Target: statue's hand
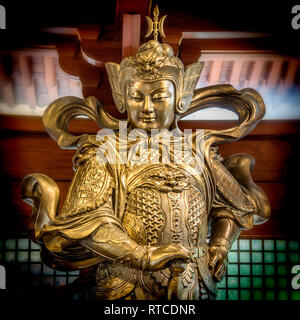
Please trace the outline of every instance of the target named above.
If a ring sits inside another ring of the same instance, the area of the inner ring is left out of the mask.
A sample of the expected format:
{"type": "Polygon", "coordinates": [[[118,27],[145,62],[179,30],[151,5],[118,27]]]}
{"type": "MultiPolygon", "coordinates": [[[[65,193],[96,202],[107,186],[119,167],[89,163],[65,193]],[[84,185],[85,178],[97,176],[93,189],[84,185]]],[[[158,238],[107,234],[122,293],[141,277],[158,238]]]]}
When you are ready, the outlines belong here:
{"type": "Polygon", "coordinates": [[[209,268],[213,277],[214,280],[218,282],[222,280],[227,266],[228,261],[227,254],[227,250],[225,246],[213,246],[213,245],[209,247],[209,259],[210,257],[209,264],[209,268]]]}
{"type": "Polygon", "coordinates": [[[147,254],[147,260],[144,270],[147,271],[154,271],[163,269],[173,262],[178,263],[178,260],[182,260],[182,262],[188,263],[192,258],[192,253],[187,249],[181,245],[177,244],[171,244],[157,247],[149,247],[147,254]]]}

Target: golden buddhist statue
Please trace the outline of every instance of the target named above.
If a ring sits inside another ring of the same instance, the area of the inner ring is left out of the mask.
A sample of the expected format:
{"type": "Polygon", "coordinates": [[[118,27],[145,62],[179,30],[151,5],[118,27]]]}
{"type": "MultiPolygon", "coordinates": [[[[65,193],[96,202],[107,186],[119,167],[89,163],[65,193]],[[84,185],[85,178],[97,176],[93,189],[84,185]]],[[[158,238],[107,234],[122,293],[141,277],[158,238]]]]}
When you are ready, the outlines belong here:
{"type": "Polygon", "coordinates": [[[252,180],[251,174],[254,164],[254,157],[244,154],[236,154],[224,160],[217,150],[217,144],[234,141],[247,135],[264,116],[265,106],[261,96],[253,89],[236,90],[230,85],[219,85],[195,89],[203,64],[198,62],[185,67],[169,45],[157,41],[157,35],[164,19],[158,22],[158,10],[154,17],[156,22],[151,25],[155,38],[142,45],[135,56],[126,58],[119,64],[107,62],[106,67],[116,107],[122,112],[127,112],[128,121],[119,121],[107,113],[94,96],[84,99],[73,97],[61,97],[48,106],[42,119],[49,135],[57,142],[59,147],[77,149],[73,159],[75,174],[68,191],[62,210],[58,213],[59,199],[59,189],[52,179],[42,174],[32,174],[25,177],[22,183],[22,195],[24,200],[32,204],[33,212],[29,225],[31,239],[41,245],[42,261],[52,268],[60,270],[75,270],[89,268],[89,272],[84,273],[85,287],[81,295],[88,299],[175,299],[190,300],[215,299],[217,282],[221,280],[226,270],[228,250],[243,229],[247,230],[268,220],[270,216],[270,205],[264,193],[252,180]],[[217,105],[232,110],[239,116],[238,126],[223,130],[198,130],[194,132],[182,132],[178,127],[178,122],[181,118],[198,110],[217,105]],[[67,131],[70,120],[79,115],[84,115],[95,121],[103,128],[97,135],[74,136],[67,131]]]}

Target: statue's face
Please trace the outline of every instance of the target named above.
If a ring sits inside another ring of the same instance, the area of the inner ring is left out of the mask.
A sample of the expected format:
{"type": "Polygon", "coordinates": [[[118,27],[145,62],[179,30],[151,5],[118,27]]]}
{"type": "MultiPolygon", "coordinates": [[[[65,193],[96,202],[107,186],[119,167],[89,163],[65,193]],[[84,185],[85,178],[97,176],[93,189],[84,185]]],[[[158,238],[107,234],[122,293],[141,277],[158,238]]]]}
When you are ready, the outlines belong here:
{"type": "Polygon", "coordinates": [[[174,120],[175,116],[175,88],[172,82],[168,80],[159,80],[154,82],[134,81],[129,81],[126,87],[126,109],[130,123],[136,128],[142,129],[149,132],[153,129],[168,129],[174,120]]]}

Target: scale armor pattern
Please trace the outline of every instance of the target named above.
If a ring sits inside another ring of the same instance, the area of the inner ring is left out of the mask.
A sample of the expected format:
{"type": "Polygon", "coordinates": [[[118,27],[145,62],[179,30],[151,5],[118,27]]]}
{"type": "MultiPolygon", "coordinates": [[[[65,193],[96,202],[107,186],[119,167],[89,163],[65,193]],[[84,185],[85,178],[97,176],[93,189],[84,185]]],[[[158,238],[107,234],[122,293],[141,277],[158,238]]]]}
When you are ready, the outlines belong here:
{"type": "Polygon", "coordinates": [[[154,189],[143,187],[145,188],[137,188],[132,191],[129,196],[126,211],[127,212],[136,216],[141,220],[146,229],[147,235],[147,245],[154,245],[158,243],[160,235],[160,231],[162,227],[164,222],[164,218],[160,204],[160,197],[154,189]]]}
{"type": "Polygon", "coordinates": [[[190,238],[193,246],[197,246],[199,237],[199,231],[200,227],[201,217],[205,211],[205,205],[202,194],[195,188],[194,187],[188,195],[188,207],[189,205],[188,212],[188,224],[190,231],[190,238]]]}
{"type": "Polygon", "coordinates": [[[63,216],[71,216],[80,214],[94,210],[104,204],[112,193],[112,189],[114,186],[112,178],[108,173],[104,165],[100,165],[96,158],[97,157],[92,157],[76,170],[75,176],[70,186],[63,206],[60,215],[63,216]]]}

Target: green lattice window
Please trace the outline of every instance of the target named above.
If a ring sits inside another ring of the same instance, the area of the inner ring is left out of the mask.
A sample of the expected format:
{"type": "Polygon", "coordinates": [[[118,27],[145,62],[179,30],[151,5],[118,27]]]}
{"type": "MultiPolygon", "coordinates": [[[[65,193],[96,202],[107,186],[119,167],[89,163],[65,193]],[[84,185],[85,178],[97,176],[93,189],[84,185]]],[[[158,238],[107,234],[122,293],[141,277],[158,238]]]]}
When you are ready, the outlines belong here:
{"type": "Polygon", "coordinates": [[[14,290],[30,289],[43,287],[48,288],[57,288],[66,286],[73,282],[78,277],[79,271],[67,272],[56,271],[41,263],[40,252],[40,248],[41,247],[28,239],[19,238],[21,239],[8,239],[0,241],[0,264],[4,265],[7,271],[7,274],[9,278],[7,282],[7,290],[12,285],[14,290]],[[17,280],[15,282],[14,279],[16,275],[17,280]]]}
{"type": "MultiPolygon", "coordinates": [[[[294,265],[300,265],[300,241],[283,240],[241,239],[235,242],[229,255],[229,263],[226,275],[222,282],[218,284],[218,300],[300,300],[300,290],[293,290],[291,283],[293,275],[290,271],[294,265]]],[[[24,276],[28,277],[26,285],[35,288],[45,287],[52,288],[58,288],[68,286],[77,278],[79,271],[69,272],[54,271],[41,263],[40,254],[40,247],[28,239],[7,239],[0,241],[0,264],[4,265],[8,270],[13,269],[13,271],[24,276]]],[[[14,289],[18,290],[18,286],[14,289]]]]}
{"type": "Polygon", "coordinates": [[[300,246],[298,241],[278,240],[240,239],[234,243],[233,247],[229,255],[229,263],[227,273],[224,279],[218,286],[219,289],[217,299],[220,300],[300,300],[300,290],[294,290],[291,286],[292,277],[291,270],[294,265],[300,264],[300,246]]]}

